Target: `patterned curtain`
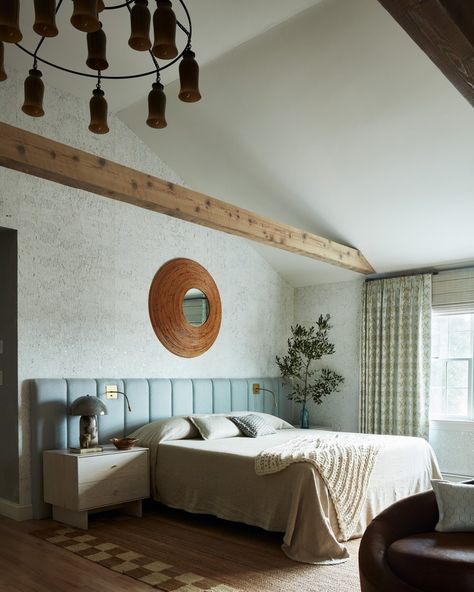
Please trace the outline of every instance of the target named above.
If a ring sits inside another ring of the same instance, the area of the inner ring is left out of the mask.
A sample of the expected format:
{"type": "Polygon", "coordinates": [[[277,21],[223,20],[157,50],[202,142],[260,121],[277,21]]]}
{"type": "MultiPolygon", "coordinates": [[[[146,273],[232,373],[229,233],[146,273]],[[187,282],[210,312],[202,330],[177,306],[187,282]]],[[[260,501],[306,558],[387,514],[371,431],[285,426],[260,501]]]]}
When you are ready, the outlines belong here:
{"type": "Polygon", "coordinates": [[[431,274],[425,274],[399,278],[385,279],[366,282],[364,288],[362,335],[360,414],[360,428],[363,433],[404,435],[428,437],[429,427],[429,402],[431,339],[431,309],[432,289],[431,274]]]}

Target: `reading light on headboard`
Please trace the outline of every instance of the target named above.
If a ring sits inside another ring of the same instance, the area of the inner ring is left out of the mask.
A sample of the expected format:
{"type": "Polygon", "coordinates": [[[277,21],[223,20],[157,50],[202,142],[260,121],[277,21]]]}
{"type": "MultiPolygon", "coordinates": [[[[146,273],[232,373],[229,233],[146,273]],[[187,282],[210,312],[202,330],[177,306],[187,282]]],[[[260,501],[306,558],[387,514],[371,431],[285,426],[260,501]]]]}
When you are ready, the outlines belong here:
{"type": "Polygon", "coordinates": [[[277,399],[274,392],[272,390],[265,388],[261,387],[259,383],[253,383],[252,387],[252,391],[254,395],[258,395],[262,392],[267,392],[271,394],[272,395],[274,407],[276,412],[278,412],[278,404],[277,399]]]}
{"type": "Polygon", "coordinates": [[[111,395],[114,395],[119,394],[123,395],[126,401],[128,410],[130,413],[132,410],[128,397],[124,392],[116,390],[109,390],[106,386],[106,392],[105,394],[107,398],[117,398],[115,397],[111,397],[111,395]]]}

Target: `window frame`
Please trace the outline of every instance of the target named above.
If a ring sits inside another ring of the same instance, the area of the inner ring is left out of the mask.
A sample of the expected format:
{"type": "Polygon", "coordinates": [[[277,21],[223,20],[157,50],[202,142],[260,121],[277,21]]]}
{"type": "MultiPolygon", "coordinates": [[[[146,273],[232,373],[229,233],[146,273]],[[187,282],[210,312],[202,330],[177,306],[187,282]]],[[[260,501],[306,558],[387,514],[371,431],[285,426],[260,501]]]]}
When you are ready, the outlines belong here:
{"type": "MultiPolygon", "coordinates": [[[[474,324],[474,312],[469,312],[465,311],[461,312],[436,312],[436,310],[432,310],[432,320],[436,317],[451,317],[469,314],[471,317],[471,357],[460,356],[458,357],[430,357],[430,361],[435,360],[440,360],[443,364],[443,379],[441,413],[432,413],[430,409],[429,420],[443,420],[463,422],[470,421],[474,421],[474,324]],[[447,380],[448,362],[455,362],[458,361],[468,361],[468,392],[467,415],[461,415],[449,414],[447,408],[447,396],[448,389],[447,380]]],[[[431,390],[432,386],[430,383],[430,400],[431,398],[431,390]]]]}

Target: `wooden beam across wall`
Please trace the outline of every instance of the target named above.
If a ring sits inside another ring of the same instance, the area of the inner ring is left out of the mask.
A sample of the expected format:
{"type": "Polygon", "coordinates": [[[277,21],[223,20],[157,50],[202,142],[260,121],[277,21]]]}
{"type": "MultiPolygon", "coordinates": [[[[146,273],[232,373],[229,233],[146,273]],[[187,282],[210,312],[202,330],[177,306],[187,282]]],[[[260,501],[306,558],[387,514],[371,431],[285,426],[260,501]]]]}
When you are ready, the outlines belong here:
{"type": "Polygon", "coordinates": [[[438,67],[467,100],[474,106],[474,0],[379,0],[380,3],[438,67]]]}
{"type": "Polygon", "coordinates": [[[277,222],[211,197],[97,156],[0,122],[0,165],[5,167],[140,207],[238,236],[364,274],[374,273],[374,269],[358,250],[318,236],[283,223],[277,222]]]}

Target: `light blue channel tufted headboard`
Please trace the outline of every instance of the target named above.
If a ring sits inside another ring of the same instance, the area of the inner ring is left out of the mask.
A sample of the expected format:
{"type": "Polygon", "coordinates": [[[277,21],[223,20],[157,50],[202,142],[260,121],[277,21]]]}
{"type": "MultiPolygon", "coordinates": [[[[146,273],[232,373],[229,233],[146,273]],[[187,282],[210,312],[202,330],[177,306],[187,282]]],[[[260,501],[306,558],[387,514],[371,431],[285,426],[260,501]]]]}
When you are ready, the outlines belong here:
{"type": "Polygon", "coordinates": [[[109,438],[125,436],[140,426],[152,421],[177,415],[187,415],[195,413],[224,413],[234,411],[260,411],[276,414],[271,393],[252,394],[252,384],[257,383],[263,388],[273,391],[278,400],[278,415],[290,421],[292,414],[291,403],[288,399],[281,379],[268,378],[264,379],[36,379],[31,382],[31,427],[32,501],[34,518],[41,518],[50,515],[50,508],[43,500],[42,454],[44,450],[65,448],[78,445],[79,429],[79,418],[66,415],[68,407],[76,398],[87,394],[99,396],[107,404],[108,414],[99,418],[99,438],[101,443],[108,443],[109,438]],[[125,400],[120,394],[116,400],[105,400],[105,385],[116,385],[118,390],[127,393],[133,412],[127,410],[125,400]]]}

